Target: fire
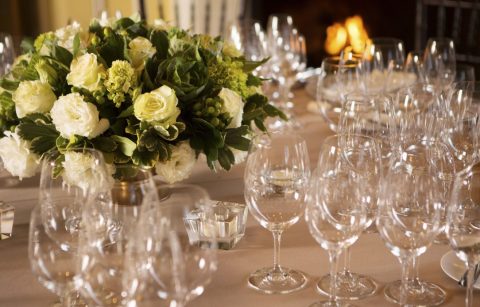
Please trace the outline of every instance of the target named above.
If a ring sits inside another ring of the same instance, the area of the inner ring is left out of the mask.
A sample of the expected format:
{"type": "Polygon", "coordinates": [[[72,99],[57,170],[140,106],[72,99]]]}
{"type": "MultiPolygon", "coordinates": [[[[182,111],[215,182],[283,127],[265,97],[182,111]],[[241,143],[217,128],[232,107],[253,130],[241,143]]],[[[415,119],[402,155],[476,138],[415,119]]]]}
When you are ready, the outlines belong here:
{"type": "Polygon", "coordinates": [[[350,17],[345,20],[344,24],[339,23],[335,23],[327,28],[327,37],[325,43],[325,48],[326,52],[333,55],[338,54],[346,47],[350,45],[355,53],[362,53],[366,43],[369,38],[361,17],[357,15],[356,16],[350,17]]]}

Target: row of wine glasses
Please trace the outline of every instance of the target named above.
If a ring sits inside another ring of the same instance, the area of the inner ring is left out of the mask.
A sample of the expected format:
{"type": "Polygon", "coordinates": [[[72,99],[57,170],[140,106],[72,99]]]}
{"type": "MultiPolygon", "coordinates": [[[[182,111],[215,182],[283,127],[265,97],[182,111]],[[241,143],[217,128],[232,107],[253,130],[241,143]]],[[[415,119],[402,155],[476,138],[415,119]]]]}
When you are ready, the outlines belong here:
{"type": "Polygon", "coordinates": [[[156,186],[149,171],[132,166],[117,166],[112,179],[109,169],[105,164],[102,154],[93,149],[72,149],[65,153],[52,152],[44,156],[41,174],[39,202],[31,214],[29,244],[29,255],[32,271],[42,285],[59,296],[61,306],[155,306],[159,304],[183,306],[202,293],[216,269],[216,249],[214,219],[207,192],[197,186],[187,185],[156,186]],[[206,237],[198,234],[207,232],[200,229],[206,229],[211,235],[206,237]]]}

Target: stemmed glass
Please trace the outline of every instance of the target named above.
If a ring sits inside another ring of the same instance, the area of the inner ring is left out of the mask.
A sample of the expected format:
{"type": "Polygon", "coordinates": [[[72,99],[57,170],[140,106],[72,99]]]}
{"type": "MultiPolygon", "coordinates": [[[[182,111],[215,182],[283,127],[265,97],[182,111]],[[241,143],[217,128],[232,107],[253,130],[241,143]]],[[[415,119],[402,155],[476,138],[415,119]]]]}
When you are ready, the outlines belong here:
{"type": "Polygon", "coordinates": [[[247,60],[256,61],[262,60],[268,57],[268,48],[266,35],[263,30],[260,23],[258,21],[250,20],[244,20],[242,21],[238,21],[232,24],[227,31],[226,40],[232,42],[237,49],[243,52],[243,54],[247,60]]]}
{"type": "Polygon", "coordinates": [[[400,40],[392,38],[374,38],[368,42],[364,51],[360,67],[361,80],[364,91],[368,94],[375,94],[393,91],[404,86],[404,81],[403,66],[405,62],[405,54],[404,43],[400,40]]]}
{"type": "Polygon", "coordinates": [[[353,57],[348,58],[340,57],[328,57],[322,61],[321,69],[321,73],[318,77],[316,96],[316,101],[318,102],[321,114],[327,122],[330,129],[335,132],[338,131],[338,123],[343,101],[347,95],[359,90],[359,86],[357,73],[359,62],[357,58],[353,57]]]}
{"type": "Polygon", "coordinates": [[[445,299],[445,292],[439,287],[431,283],[418,280],[417,273],[416,257],[424,253],[434,240],[440,231],[445,207],[444,183],[440,178],[438,170],[421,158],[421,163],[412,157],[413,153],[404,152],[400,159],[393,162],[386,176],[387,180],[382,183],[380,192],[378,212],[376,222],[377,228],[388,249],[398,258],[402,266],[402,280],[387,284],[383,291],[387,299],[401,305],[412,305],[431,306],[441,304],[445,299]]]}
{"type": "Polygon", "coordinates": [[[42,285],[59,296],[62,306],[84,305],[74,285],[74,278],[78,273],[77,269],[79,240],[83,229],[82,212],[90,199],[95,196],[99,188],[107,183],[106,179],[105,166],[101,153],[94,150],[84,149],[70,149],[64,154],[54,150],[44,155],[41,172],[39,195],[39,203],[32,212],[30,223],[29,242],[29,257],[32,271],[42,285]]]}
{"type": "Polygon", "coordinates": [[[465,306],[469,307],[473,306],[473,291],[475,266],[480,262],[480,208],[479,204],[480,174],[478,168],[465,170],[457,175],[455,181],[452,196],[451,203],[448,210],[446,232],[450,242],[450,245],[461,260],[465,262],[468,270],[467,277],[467,286],[465,306]]]}
{"type": "Polygon", "coordinates": [[[404,67],[404,72],[408,74],[405,77],[409,80],[405,83],[407,87],[415,83],[421,83],[425,82],[425,76],[423,68],[422,59],[423,54],[419,51],[410,51],[407,55],[404,67]]]}
{"type": "Polygon", "coordinates": [[[0,77],[1,77],[6,74],[10,71],[12,66],[15,59],[15,53],[12,36],[8,34],[4,33],[0,33],[0,77]]]}
{"type": "Polygon", "coordinates": [[[423,59],[423,63],[426,82],[431,85],[436,92],[439,92],[448,87],[451,83],[455,81],[456,65],[456,60],[455,49],[453,40],[446,38],[432,38],[428,40],[427,45],[424,51],[423,59]]]}
{"type": "Polygon", "coordinates": [[[272,232],[274,240],[274,259],[273,267],[262,268],[251,274],[248,279],[249,286],[264,293],[289,293],[303,288],[307,282],[306,276],[301,272],[281,266],[279,260],[281,235],[289,227],[298,222],[304,211],[306,204],[306,198],[310,173],[308,152],[305,140],[289,130],[260,135],[253,139],[246,166],[244,178],[245,186],[245,198],[250,212],[262,226],[272,232]]]}
{"type": "MultiPolygon", "coordinates": [[[[382,175],[381,152],[378,142],[373,138],[366,135],[356,134],[351,133],[347,135],[341,134],[335,137],[327,138],[322,146],[319,159],[318,170],[324,166],[320,163],[326,163],[321,155],[332,155],[331,159],[339,156],[340,161],[351,168],[354,175],[362,178],[360,188],[355,187],[362,193],[356,203],[365,206],[367,210],[364,224],[365,230],[372,225],[376,214],[377,198],[378,200],[377,189],[382,175]],[[326,152],[329,148],[332,152],[326,152]]],[[[350,257],[350,249],[346,245],[344,267],[338,275],[335,283],[336,296],[341,299],[345,299],[354,300],[363,298],[374,294],[377,288],[377,284],[371,277],[349,271],[350,257]]],[[[331,276],[327,275],[319,280],[317,284],[317,288],[320,292],[332,295],[331,290],[331,276]]]]}
{"type": "Polygon", "coordinates": [[[127,267],[129,262],[129,247],[138,239],[135,235],[144,198],[148,196],[152,197],[155,186],[150,171],[131,165],[117,165],[114,174],[115,181],[109,186],[104,187],[97,197],[88,203],[88,208],[82,212],[86,229],[85,234],[82,238],[79,250],[80,264],[79,272],[76,277],[75,281],[81,292],[89,304],[97,306],[104,306],[114,304],[120,304],[124,298],[122,294],[125,290],[128,283],[127,267]]]}
{"type": "Polygon", "coordinates": [[[163,301],[166,305],[182,307],[204,292],[217,268],[216,243],[217,224],[215,220],[215,214],[207,192],[198,186],[182,184],[159,186],[153,197],[147,197],[147,202],[153,202],[153,206],[145,204],[142,209],[141,217],[135,241],[131,248],[131,256],[127,269],[131,277],[129,284],[127,301],[134,306],[157,306],[163,301]]]}
{"type": "Polygon", "coordinates": [[[467,81],[474,82],[476,81],[475,76],[475,69],[473,66],[465,64],[458,64],[457,62],[456,67],[456,71],[455,80],[456,82],[463,81],[467,81]]]}
{"type": "MultiPolygon", "coordinates": [[[[376,191],[376,185],[369,180],[378,168],[374,164],[378,162],[378,151],[372,138],[359,136],[355,145],[348,148],[343,147],[339,136],[331,136],[326,139],[322,145],[317,169],[311,181],[311,190],[306,212],[306,219],[310,232],[314,238],[322,247],[328,251],[330,260],[330,273],[328,279],[329,291],[324,291],[329,294],[329,301],[315,303],[310,306],[352,306],[348,304],[338,303],[337,299],[341,298],[342,290],[337,281],[337,261],[341,251],[353,244],[365,229],[368,220],[369,212],[374,212],[376,205],[370,198],[376,191]]],[[[317,286],[326,279],[322,278],[317,286]]]]}

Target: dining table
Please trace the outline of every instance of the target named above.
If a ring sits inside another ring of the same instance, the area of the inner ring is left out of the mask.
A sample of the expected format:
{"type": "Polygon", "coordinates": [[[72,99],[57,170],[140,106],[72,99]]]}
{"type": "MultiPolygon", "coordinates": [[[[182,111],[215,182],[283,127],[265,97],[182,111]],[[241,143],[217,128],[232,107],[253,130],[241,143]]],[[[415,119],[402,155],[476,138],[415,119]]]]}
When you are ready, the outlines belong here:
{"type": "MultiPolygon", "coordinates": [[[[329,262],[327,253],[311,236],[303,219],[285,231],[282,236],[280,261],[283,266],[303,271],[309,278],[307,286],[301,290],[288,294],[263,294],[247,286],[247,279],[250,273],[260,268],[273,265],[273,239],[271,233],[257,222],[252,215],[248,215],[245,235],[233,249],[218,251],[218,268],[204,293],[190,302],[187,306],[200,307],[283,306],[287,307],[308,306],[317,301],[329,299],[315,290],[315,284],[319,278],[329,273],[329,262]]],[[[56,296],[41,285],[31,271],[28,256],[28,237],[30,212],[37,202],[39,176],[18,181],[4,172],[0,176],[0,199],[15,207],[15,219],[12,238],[0,241],[0,307],[34,307],[51,306],[56,300],[56,296]]],[[[351,248],[351,271],[371,276],[378,285],[377,293],[367,298],[351,302],[357,306],[397,306],[384,298],[383,289],[387,283],[400,279],[401,273],[400,265],[396,257],[389,251],[378,233],[364,233],[351,248]]],[[[245,163],[238,164],[228,171],[219,170],[215,172],[209,169],[204,161],[200,158],[186,183],[196,184],[206,189],[213,200],[245,203],[243,176],[245,163]]],[[[326,137],[333,134],[320,114],[311,108],[314,98],[303,89],[295,90],[293,115],[296,122],[295,129],[306,139],[312,168],[316,165],[320,146],[326,137]]],[[[423,255],[419,256],[419,275],[422,280],[433,282],[442,287],[446,293],[446,299],[442,306],[464,306],[465,290],[443,272],[440,264],[442,256],[451,250],[447,244],[432,244],[423,255]]],[[[480,291],[475,290],[474,297],[476,306],[480,306],[480,291]]]]}

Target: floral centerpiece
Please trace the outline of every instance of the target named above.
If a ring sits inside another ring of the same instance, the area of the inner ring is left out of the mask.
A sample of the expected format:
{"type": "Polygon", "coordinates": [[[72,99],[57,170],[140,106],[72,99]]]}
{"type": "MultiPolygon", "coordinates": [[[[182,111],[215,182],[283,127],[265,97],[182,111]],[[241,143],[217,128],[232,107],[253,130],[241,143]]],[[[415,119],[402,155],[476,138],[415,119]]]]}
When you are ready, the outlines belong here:
{"type": "Polygon", "coordinates": [[[262,80],[251,73],[263,62],[248,61],[231,45],[206,35],[194,35],[184,30],[173,27],[147,25],[145,21],[131,16],[105,25],[94,19],[85,33],[77,22],[56,31],[42,34],[33,41],[21,43],[24,53],[16,59],[11,72],[0,80],[0,155],[7,170],[20,178],[34,176],[42,154],[54,148],[67,154],[69,148],[95,148],[102,152],[108,164],[132,164],[154,169],[169,183],[187,178],[199,154],[204,154],[208,165],[212,170],[219,166],[227,170],[240,161],[242,154],[248,150],[253,124],[265,131],[264,120],[270,116],[285,116],[269,103],[260,90],[262,80]]]}

